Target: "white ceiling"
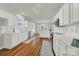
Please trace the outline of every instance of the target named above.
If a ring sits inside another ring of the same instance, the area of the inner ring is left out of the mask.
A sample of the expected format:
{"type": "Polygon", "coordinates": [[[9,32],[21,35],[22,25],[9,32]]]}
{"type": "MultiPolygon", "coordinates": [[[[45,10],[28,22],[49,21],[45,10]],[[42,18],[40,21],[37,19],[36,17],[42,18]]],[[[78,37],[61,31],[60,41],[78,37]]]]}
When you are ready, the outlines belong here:
{"type": "Polygon", "coordinates": [[[25,16],[26,18],[26,19],[36,22],[51,22],[60,8],[61,8],[63,4],[61,3],[8,3],[10,4],[6,3],[4,4],[0,4],[0,9],[2,9],[14,14],[21,14],[25,16]]]}

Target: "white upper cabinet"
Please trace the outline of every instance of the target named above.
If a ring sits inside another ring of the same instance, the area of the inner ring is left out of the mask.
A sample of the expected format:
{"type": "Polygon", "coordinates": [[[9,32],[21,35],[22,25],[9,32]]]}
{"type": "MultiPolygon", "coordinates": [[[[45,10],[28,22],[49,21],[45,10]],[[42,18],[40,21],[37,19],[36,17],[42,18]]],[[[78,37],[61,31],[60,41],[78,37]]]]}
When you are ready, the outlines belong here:
{"type": "Polygon", "coordinates": [[[59,12],[62,12],[58,15],[62,16],[60,18],[60,26],[69,24],[69,4],[67,3],[68,4],[64,4],[64,5],[59,12]]]}
{"type": "Polygon", "coordinates": [[[78,3],[74,3],[70,5],[71,7],[71,22],[75,22],[79,21],[79,4],[78,3]]]}
{"type": "Polygon", "coordinates": [[[64,20],[63,25],[65,25],[69,24],[69,4],[68,3],[64,5],[63,10],[63,22],[64,20]]]}
{"type": "Polygon", "coordinates": [[[69,4],[67,3],[65,4],[64,5],[61,9],[60,9],[55,18],[56,21],[58,17],[59,19],[59,26],[61,26],[69,24],[69,4]]]}
{"type": "Polygon", "coordinates": [[[60,26],[63,25],[71,24],[72,23],[79,22],[79,3],[73,3],[69,4],[68,3],[64,4],[64,5],[60,10],[58,13],[59,16],[58,16],[60,20],[60,26]]]}
{"type": "Polygon", "coordinates": [[[58,17],[59,19],[59,26],[63,25],[63,8],[61,8],[58,13],[57,19],[58,17]]]}

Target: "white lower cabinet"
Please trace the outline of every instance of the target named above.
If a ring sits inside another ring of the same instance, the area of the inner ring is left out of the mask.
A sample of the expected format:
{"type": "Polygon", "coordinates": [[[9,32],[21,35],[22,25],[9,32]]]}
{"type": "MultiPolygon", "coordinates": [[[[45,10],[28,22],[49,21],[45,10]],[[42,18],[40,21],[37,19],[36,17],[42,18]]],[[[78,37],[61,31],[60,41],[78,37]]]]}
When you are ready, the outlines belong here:
{"type": "Polygon", "coordinates": [[[58,56],[58,39],[54,34],[54,36],[53,39],[54,37],[53,42],[53,48],[55,52],[56,56],[58,56]]]}
{"type": "Polygon", "coordinates": [[[4,34],[0,35],[0,50],[3,46],[4,44],[4,34]]]}
{"type": "Polygon", "coordinates": [[[68,49],[67,54],[69,56],[78,56],[79,55],[78,52],[79,54],[78,48],[73,47],[69,47],[68,45],[68,49]]]}
{"type": "Polygon", "coordinates": [[[53,46],[56,56],[79,56],[79,48],[74,47],[69,44],[67,44],[67,42],[65,38],[64,36],[64,38],[60,35],[54,35],[53,44],[55,46],[53,46]]]}
{"type": "Polygon", "coordinates": [[[58,55],[61,56],[66,56],[67,54],[67,45],[66,47],[65,43],[62,43],[64,42],[59,40],[58,43],[58,55]]]}
{"type": "Polygon", "coordinates": [[[0,39],[3,39],[1,40],[0,41],[1,41],[0,45],[2,42],[2,46],[1,44],[0,49],[6,48],[10,49],[14,47],[24,41],[27,40],[28,37],[27,32],[23,32],[19,33],[7,33],[0,36],[0,39]]]}

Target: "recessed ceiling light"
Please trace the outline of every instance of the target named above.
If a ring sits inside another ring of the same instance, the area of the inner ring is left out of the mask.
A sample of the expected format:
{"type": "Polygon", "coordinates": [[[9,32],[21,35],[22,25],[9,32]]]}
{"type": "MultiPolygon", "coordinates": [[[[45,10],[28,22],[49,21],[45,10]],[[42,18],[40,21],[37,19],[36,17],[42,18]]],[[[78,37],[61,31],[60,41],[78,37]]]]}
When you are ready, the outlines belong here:
{"type": "Polygon", "coordinates": [[[32,9],[35,13],[39,13],[39,11],[42,6],[41,4],[36,4],[35,7],[32,8],[32,9]]]}
{"type": "Polygon", "coordinates": [[[35,8],[32,8],[32,9],[35,13],[39,13],[39,10],[35,8]]]}

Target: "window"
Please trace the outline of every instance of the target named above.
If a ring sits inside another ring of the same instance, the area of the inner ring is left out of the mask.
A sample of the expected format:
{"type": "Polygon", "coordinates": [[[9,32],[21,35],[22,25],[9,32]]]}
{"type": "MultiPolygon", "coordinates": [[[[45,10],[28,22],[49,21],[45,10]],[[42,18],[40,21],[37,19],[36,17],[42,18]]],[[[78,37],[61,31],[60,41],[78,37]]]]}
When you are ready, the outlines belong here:
{"type": "Polygon", "coordinates": [[[18,26],[20,29],[24,28],[24,17],[22,15],[18,14],[17,13],[18,21],[18,26]]]}
{"type": "Polygon", "coordinates": [[[41,30],[45,32],[48,32],[48,24],[41,24],[41,30]]]}

